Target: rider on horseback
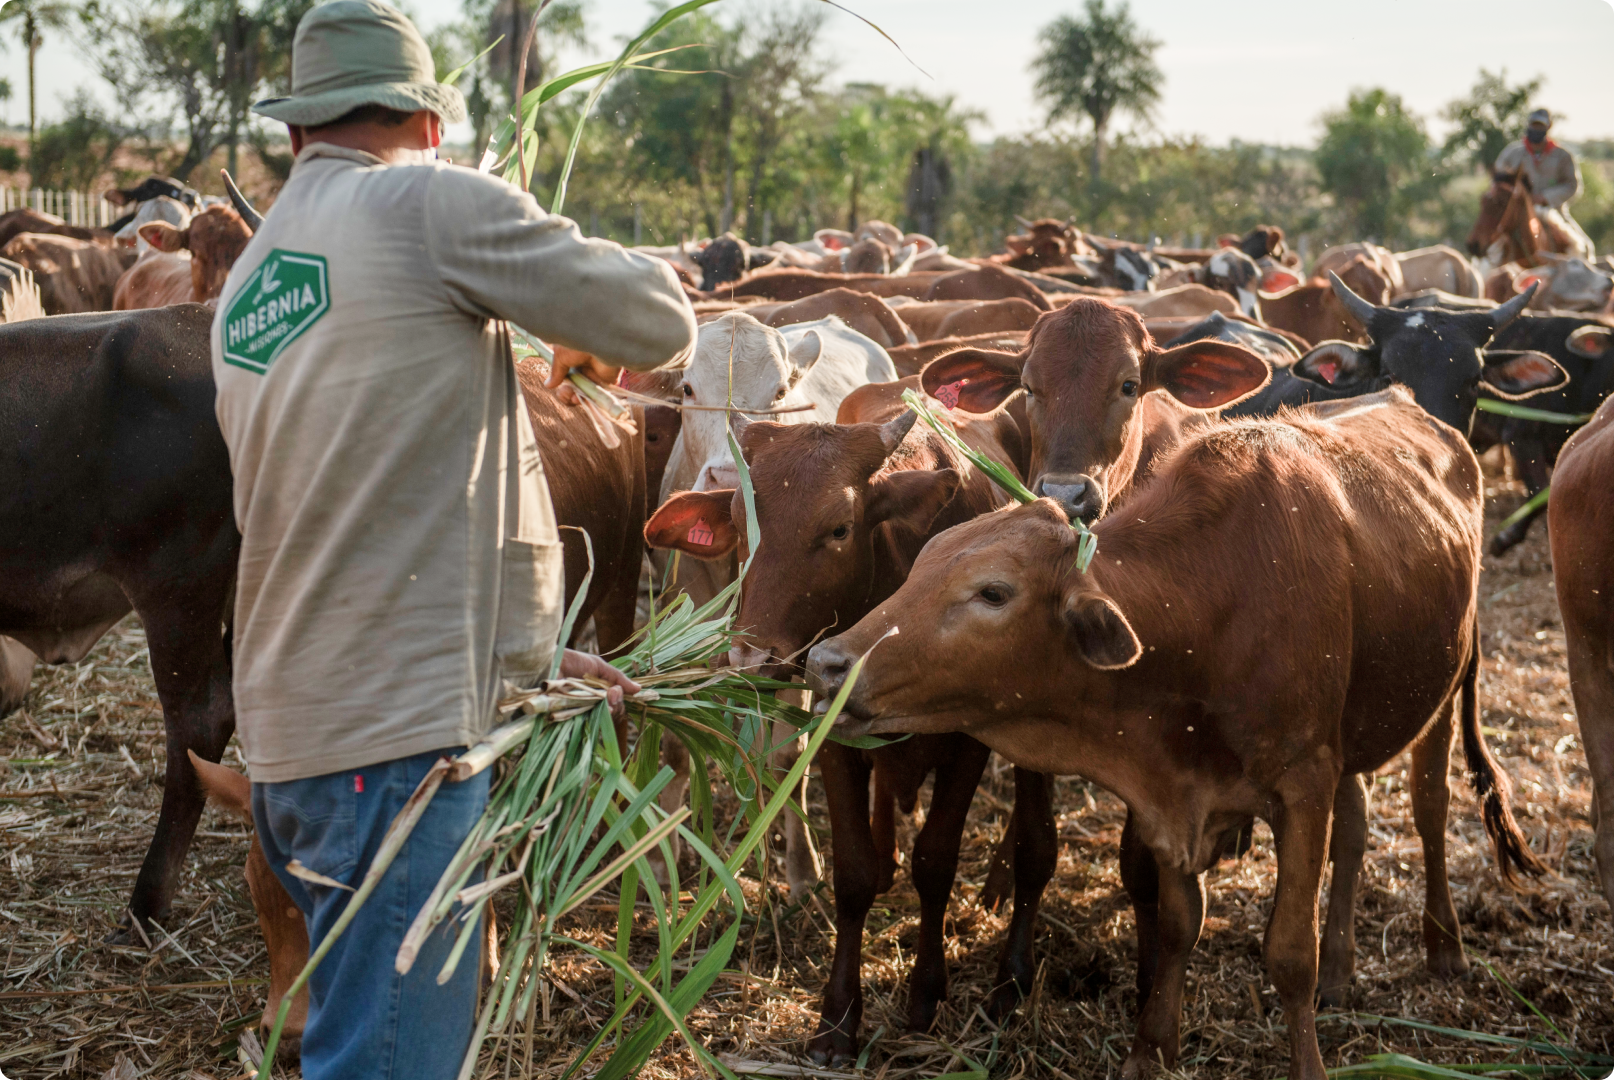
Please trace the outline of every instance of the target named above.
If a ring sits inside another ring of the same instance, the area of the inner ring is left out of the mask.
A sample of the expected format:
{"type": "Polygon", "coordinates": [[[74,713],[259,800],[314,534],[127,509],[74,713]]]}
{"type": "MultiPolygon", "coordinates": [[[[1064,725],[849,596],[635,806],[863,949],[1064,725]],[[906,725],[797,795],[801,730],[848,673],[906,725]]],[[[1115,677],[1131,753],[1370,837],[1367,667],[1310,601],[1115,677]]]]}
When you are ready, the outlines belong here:
{"type": "Polygon", "coordinates": [[[1494,170],[1496,174],[1517,174],[1522,171],[1529,184],[1537,214],[1548,229],[1560,228],[1572,238],[1572,246],[1584,245],[1584,257],[1591,258],[1592,246],[1590,240],[1568,212],[1568,202],[1581,192],[1582,182],[1579,168],[1570,152],[1552,141],[1548,134],[1552,121],[1550,112],[1543,108],[1530,113],[1526,134],[1523,139],[1506,147],[1497,158],[1494,170]]]}

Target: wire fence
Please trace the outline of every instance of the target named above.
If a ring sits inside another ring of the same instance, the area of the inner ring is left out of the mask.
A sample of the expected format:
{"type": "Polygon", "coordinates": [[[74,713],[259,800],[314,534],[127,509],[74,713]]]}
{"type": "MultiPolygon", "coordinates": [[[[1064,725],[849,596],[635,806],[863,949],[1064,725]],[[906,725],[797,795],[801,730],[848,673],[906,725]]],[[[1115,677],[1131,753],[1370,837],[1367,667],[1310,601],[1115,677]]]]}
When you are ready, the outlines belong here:
{"type": "Polygon", "coordinates": [[[0,187],[0,213],[27,207],[43,213],[59,216],[71,225],[87,227],[104,227],[122,215],[123,210],[98,195],[85,192],[53,190],[40,188],[22,188],[0,187]]]}

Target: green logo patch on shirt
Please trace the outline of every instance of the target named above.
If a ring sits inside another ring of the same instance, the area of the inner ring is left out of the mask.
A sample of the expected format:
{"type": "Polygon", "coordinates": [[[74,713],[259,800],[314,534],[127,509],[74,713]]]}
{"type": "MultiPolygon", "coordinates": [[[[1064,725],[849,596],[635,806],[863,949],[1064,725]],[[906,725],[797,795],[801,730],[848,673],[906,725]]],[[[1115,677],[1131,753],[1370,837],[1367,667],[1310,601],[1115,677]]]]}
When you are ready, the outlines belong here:
{"type": "Polygon", "coordinates": [[[224,358],[227,363],[263,375],[283,350],[329,309],[328,266],[323,256],[273,249],[254,273],[246,279],[227,309],[223,330],[224,358]]]}

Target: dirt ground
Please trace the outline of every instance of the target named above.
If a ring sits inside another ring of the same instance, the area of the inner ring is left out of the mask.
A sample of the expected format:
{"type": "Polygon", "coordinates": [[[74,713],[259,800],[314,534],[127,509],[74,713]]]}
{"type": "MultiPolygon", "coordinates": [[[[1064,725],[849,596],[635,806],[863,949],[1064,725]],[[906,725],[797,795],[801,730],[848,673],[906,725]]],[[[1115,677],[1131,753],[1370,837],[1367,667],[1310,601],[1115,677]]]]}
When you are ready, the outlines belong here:
{"type": "MultiPolygon", "coordinates": [[[[119,917],[154,824],[161,791],[162,723],[140,627],[126,619],[80,665],[39,671],[25,709],[0,722],[0,1070],[13,1079],[102,1077],[124,1058],[118,1077],[238,1077],[237,1036],[264,1008],[266,961],[243,877],[245,826],[211,809],[203,819],[171,922],[149,947],[111,949],[100,942],[119,917]]],[[[1513,780],[1520,823],[1557,876],[1513,890],[1499,880],[1459,759],[1454,763],[1449,872],[1474,970],[1450,983],[1425,973],[1421,948],[1422,858],[1411,820],[1404,757],[1374,778],[1369,849],[1357,919],[1357,978],[1348,1009],[1325,1012],[1318,1023],[1325,1061],[1333,1068],[1391,1050],[1430,1062],[1550,1064],[1559,1059],[1404,1023],[1526,1039],[1544,1037],[1581,1050],[1614,1055],[1614,928],[1593,876],[1588,775],[1570,696],[1544,523],[1504,559],[1487,559],[1481,585],[1484,668],[1480,682],[1487,738],[1513,780]]],[[[737,963],[691,1017],[693,1029],[740,1071],[775,1076],[926,1078],[985,1066],[998,1077],[1103,1077],[1117,1075],[1134,1027],[1133,922],[1115,867],[1123,806],[1080,781],[1061,780],[1056,800],[1063,848],[1038,935],[1040,973],[1033,999],[1000,1031],[982,1013],[1006,920],[974,902],[1013,795],[1010,770],[994,764],[973,812],[950,916],[951,997],[932,1033],[905,1033],[905,978],[917,936],[918,903],[904,872],[871,912],[865,946],[865,1068],[837,1073],[801,1067],[833,941],[827,886],[818,905],[764,907],[760,886],[749,890],[758,919],[743,931],[737,963]]],[[[1275,872],[1270,833],[1260,826],[1252,852],[1208,875],[1207,927],[1189,968],[1180,1077],[1280,1077],[1287,1066],[1284,1021],[1259,957],[1275,872]]],[[[611,979],[578,955],[556,955],[550,1008],[534,1030],[532,1076],[557,1077],[610,1009],[611,979]]],[[[689,1052],[670,1040],[644,1075],[681,1078],[699,1072],[689,1052]]],[[[1521,498],[1492,459],[1490,530],[1521,498]]],[[[585,912],[568,932],[605,943],[615,914],[585,912]]],[[[515,1065],[489,1055],[487,1076],[524,1076],[525,1038],[515,1065]]],[[[813,784],[810,813],[821,838],[828,830],[821,793],[813,784]]]]}

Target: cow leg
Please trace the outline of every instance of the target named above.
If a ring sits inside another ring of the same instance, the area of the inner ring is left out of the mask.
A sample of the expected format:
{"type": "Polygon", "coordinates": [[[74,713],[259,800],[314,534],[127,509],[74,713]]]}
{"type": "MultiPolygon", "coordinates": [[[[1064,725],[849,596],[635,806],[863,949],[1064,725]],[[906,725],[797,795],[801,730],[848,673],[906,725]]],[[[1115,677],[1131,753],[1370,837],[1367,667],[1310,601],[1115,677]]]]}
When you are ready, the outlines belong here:
{"type": "Polygon", "coordinates": [[[1367,797],[1364,779],[1359,773],[1342,777],[1335,796],[1329,857],[1333,867],[1327,918],[1323,935],[1318,981],[1319,1007],[1337,1007],[1343,1004],[1354,974],[1354,911],[1367,834],[1367,797]]]}
{"type": "Polygon", "coordinates": [[[1017,769],[1016,799],[1003,835],[996,847],[979,895],[979,905],[988,910],[995,910],[1013,893],[1015,878],[1015,866],[1014,862],[1016,838],[1021,827],[1020,820],[1018,773],[1017,769]]]}
{"type": "Polygon", "coordinates": [[[808,1056],[818,1065],[840,1066],[856,1059],[858,1049],[857,1035],[862,1016],[861,957],[865,918],[876,897],[877,856],[867,814],[870,766],[865,756],[852,748],[826,740],[817,757],[830,815],[836,933],[835,951],[817,1030],[807,1047],[808,1056]]]}
{"type": "Polygon", "coordinates": [[[946,997],[948,978],[944,950],[945,917],[956,874],[963,829],[990,751],[985,745],[963,735],[948,736],[952,743],[939,754],[932,794],[924,825],[914,843],[911,874],[921,905],[919,942],[909,983],[909,1028],[915,1031],[929,1031],[941,1002],[946,997]]]}
{"type": "Polygon", "coordinates": [[[1470,970],[1462,945],[1457,914],[1450,893],[1446,864],[1446,832],[1450,794],[1448,777],[1450,753],[1455,732],[1451,702],[1442,705],[1438,718],[1412,747],[1412,799],[1415,825],[1423,845],[1426,888],[1423,933],[1428,969],[1436,975],[1450,977],[1470,970]]]}
{"type": "MultiPolygon", "coordinates": [[[[270,866],[258,837],[253,834],[245,869],[245,875],[269,956],[270,982],[267,1003],[259,1025],[265,1042],[276,1019],[283,997],[305,965],[309,954],[309,940],[304,916],[270,866]]],[[[288,1066],[298,1062],[301,1038],[307,1022],[309,995],[305,985],[293,1000],[276,1054],[277,1061],[288,1066]]]]}
{"type": "MultiPolygon", "coordinates": [[[[1550,482],[1549,452],[1544,439],[1532,432],[1509,440],[1509,451],[1513,458],[1517,473],[1525,485],[1527,498],[1532,498],[1547,487],[1550,482]]],[[[1533,510],[1523,518],[1498,532],[1491,540],[1488,551],[1494,556],[1500,556],[1524,540],[1534,520],[1546,511],[1545,505],[1533,510]]],[[[1525,422],[1533,426],[1538,426],[1531,422],[1525,422]]]]}
{"type": "Polygon", "coordinates": [[[1150,999],[1158,964],[1160,947],[1158,906],[1160,885],[1158,866],[1154,856],[1138,836],[1133,816],[1130,809],[1121,835],[1119,865],[1121,880],[1134,909],[1137,935],[1137,979],[1138,1006],[1140,1011],[1150,999]]]}
{"type": "MultiPolygon", "coordinates": [[[[786,876],[792,899],[798,901],[813,893],[822,875],[822,867],[803,815],[787,809],[781,816],[785,845],[786,876]]],[[[779,748],[774,751],[772,762],[776,777],[782,777],[794,766],[803,749],[804,739],[793,726],[783,722],[775,722],[772,733],[773,743],[779,748]]],[[[806,710],[811,708],[810,692],[804,689],[799,691],[776,691],[776,698],[806,710]]],[[[805,812],[808,772],[804,772],[797,790],[791,793],[792,801],[805,812]]]]}
{"type": "MultiPolygon", "coordinates": [[[[230,640],[223,627],[231,578],[216,595],[187,598],[186,606],[145,607],[137,599],[134,606],[146,629],[151,666],[165,721],[166,768],[161,808],[154,835],[133,888],[128,911],[143,922],[167,919],[187,853],[206,800],[186,751],[192,750],[207,761],[218,763],[235,728],[231,675],[230,640]]],[[[140,939],[126,917],[107,939],[109,944],[131,944],[140,939]]]]}
{"type": "Polygon", "coordinates": [[[633,633],[637,607],[640,563],[634,562],[631,573],[625,568],[619,572],[618,579],[601,599],[593,613],[593,617],[600,654],[608,656],[617,650],[633,633]]]}
{"type": "Polygon", "coordinates": [[[869,808],[873,840],[878,860],[876,891],[881,895],[892,889],[897,863],[897,851],[895,825],[896,797],[889,769],[881,767],[882,755],[876,753],[874,757],[873,782],[869,808]]]}
{"type": "MultiPolygon", "coordinates": [[[[660,750],[662,764],[672,768],[674,776],[657,797],[658,806],[670,816],[686,804],[690,780],[691,760],[686,746],[670,732],[663,732],[660,750]]],[[[671,878],[662,850],[659,846],[647,852],[646,858],[656,881],[664,889],[669,888],[671,878]]],[[[666,844],[675,863],[681,858],[682,843],[676,832],[667,835],[666,844]]],[[[627,745],[621,740],[619,727],[619,745],[627,745]]]]}
{"type": "Polygon", "coordinates": [[[1175,1066],[1178,1054],[1181,1005],[1189,954],[1197,942],[1203,926],[1205,895],[1202,875],[1185,874],[1171,867],[1160,867],[1157,860],[1158,964],[1150,995],[1142,1004],[1136,1037],[1121,1074],[1125,1080],[1136,1080],[1159,1062],[1169,1069],[1175,1066]]]}
{"type": "Polygon", "coordinates": [[[1291,1060],[1288,1075],[1295,1080],[1326,1080],[1315,1030],[1315,998],[1318,965],[1317,908],[1323,862],[1328,852],[1331,804],[1316,800],[1316,791],[1338,790],[1340,775],[1320,776],[1318,768],[1286,790],[1279,789],[1284,801],[1273,822],[1278,857],[1278,878],[1272,915],[1267,928],[1265,947],[1268,972],[1279,994],[1290,1036],[1291,1060]]]}
{"type": "Polygon", "coordinates": [[[1015,802],[1010,824],[1013,831],[1014,908],[993,991],[987,1005],[987,1015],[995,1020],[1008,1016],[1030,992],[1035,973],[1034,952],[1036,917],[1043,891],[1057,869],[1058,839],[1051,803],[1052,777],[1015,767],[1015,802]]]}

